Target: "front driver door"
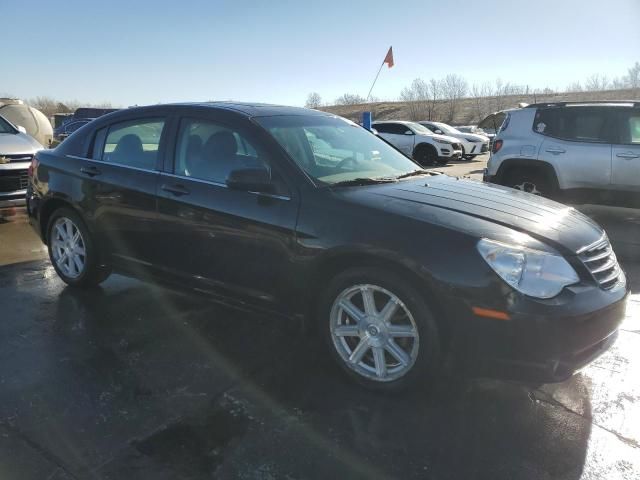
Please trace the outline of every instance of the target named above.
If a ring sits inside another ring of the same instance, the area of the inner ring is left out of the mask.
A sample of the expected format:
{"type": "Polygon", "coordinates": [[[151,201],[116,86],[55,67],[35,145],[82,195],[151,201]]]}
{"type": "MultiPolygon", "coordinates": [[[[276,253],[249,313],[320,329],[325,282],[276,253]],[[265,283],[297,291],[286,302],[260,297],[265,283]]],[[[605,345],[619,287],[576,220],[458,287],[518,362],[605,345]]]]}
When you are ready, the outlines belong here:
{"type": "Polygon", "coordinates": [[[249,122],[237,120],[221,111],[198,116],[181,118],[173,151],[173,171],[161,174],[158,206],[163,226],[161,234],[169,248],[163,260],[165,269],[185,281],[270,306],[287,301],[283,297],[290,280],[288,273],[295,243],[295,229],[298,206],[297,197],[283,182],[272,162],[272,158],[256,137],[249,122]],[[225,182],[231,170],[259,166],[270,168],[276,190],[274,194],[260,194],[228,188],[225,182]]]}

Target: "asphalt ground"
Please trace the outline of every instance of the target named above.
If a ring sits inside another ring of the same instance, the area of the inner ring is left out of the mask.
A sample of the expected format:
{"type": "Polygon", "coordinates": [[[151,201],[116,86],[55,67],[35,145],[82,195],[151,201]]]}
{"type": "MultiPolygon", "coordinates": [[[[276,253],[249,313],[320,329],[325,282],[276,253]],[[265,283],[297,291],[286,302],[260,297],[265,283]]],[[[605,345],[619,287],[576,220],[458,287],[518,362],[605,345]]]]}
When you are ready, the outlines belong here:
{"type": "MultiPolygon", "coordinates": [[[[387,397],[355,387],[311,347],[297,321],[233,309],[200,296],[175,292],[116,275],[95,290],[81,291],[66,287],[55,274],[38,239],[28,226],[23,211],[0,213],[0,479],[228,479],[367,478],[496,479],[640,479],[640,264],[621,256],[633,291],[619,337],[613,348],[568,381],[560,384],[533,386],[487,379],[450,378],[433,385],[431,391],[387,397]]],[[[640,218],[640,212],[591,207],[609,229],[614,245],[634,243],[627,238],[640,218]]],[[[445,168],[471,172],[480,161],[445,168]]]]}

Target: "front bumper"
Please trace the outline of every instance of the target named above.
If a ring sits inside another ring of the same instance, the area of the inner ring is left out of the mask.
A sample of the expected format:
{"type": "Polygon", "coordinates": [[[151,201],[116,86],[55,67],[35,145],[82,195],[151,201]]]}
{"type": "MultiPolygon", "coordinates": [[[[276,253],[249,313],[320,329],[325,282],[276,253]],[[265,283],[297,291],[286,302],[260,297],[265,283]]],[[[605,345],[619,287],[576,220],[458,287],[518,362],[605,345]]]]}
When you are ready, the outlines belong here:
{"type": "Polygon", "coordinates": [[[625,316],[628,290],[626,286],[614,292],[604,291],[598,288],[587,290],[574,296],[571,300],[563,305],[546,306],[541,313],[533,300],[522,300],[533,307],[522,313],[510,313],[510,320],[497,320],[475,316],[469,311],[471,306],[456,306],[460,321],[456,323],[457,332],[453,340],[452,351],[456,365],[474,375],[547,383],[564,381],[601,355],[615,342],[619,326],[625,316]]]}

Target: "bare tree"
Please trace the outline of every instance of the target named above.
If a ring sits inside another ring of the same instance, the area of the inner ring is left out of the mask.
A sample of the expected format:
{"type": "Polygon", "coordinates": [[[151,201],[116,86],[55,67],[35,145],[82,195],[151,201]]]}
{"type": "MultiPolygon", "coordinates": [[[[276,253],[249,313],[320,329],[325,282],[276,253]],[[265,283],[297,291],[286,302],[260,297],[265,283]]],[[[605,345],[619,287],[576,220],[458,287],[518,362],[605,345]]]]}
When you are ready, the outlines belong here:
{"type": "Polygon", "coordinates": [[[334,103],[336,105],[355,105],[362,104],[366,103],[366,99],[360,95],[356,94],[345,93],[336,99],[334,103]]]}
{"type": "Polygon", "coordinates": [[[315,92],[310,92],[305,103],[305,107],[308,108],[316,109],[322,106],[322,99],[319,93],[315,92]]]}
{"type": "Polygon", "coordinates": [[[582,92],[583,90],[582,86],[580,82],[573,82],[573,83],[567,86],[566,91],[569,92],[582,92]]]}
{"type": "Polygon", "coordinates": [[[609,87],[609,82],[607,76],[603,74],[596,74],[598,73],[592,75],[586,80],[585,85],[585,91],[598,91],[607,90],[609,87]]]}
{"type": "Polygon", "coordinates": [[[428,116],[430,95],[429,85],[423,79],[416,78],[409,87],[405,87],[401,92],[400,97],[401,101],[406,102],[409,113],[410,120],[423,120],[428,116]]]}
{"type": "Polygon", "coordinates": [[[640,89],[640,62],[636,62],[632,67],[628,69],[628,73],[626,77],[626,83],[628,88],[636,89],[640,89]]]}
{"type": "Polygon", "coordinates": [[[467,93],[468,85],[464,78],[456,74],[449,74],[444,79],[442,83],[443,91],[443,96],[446,101],[447,108],[446,119],[449,122],[453,122],[460,106],[461,100],[467,93]]]}
{"type": "Polygon", "coordinates": [[[488,115],[491,111],[490,98],[493,93],[491,85],[487,82],[486,82],[481,85],[473,84],[471,91],[471,95],[473,103],[473,120],[479,121],[488,115]]]}

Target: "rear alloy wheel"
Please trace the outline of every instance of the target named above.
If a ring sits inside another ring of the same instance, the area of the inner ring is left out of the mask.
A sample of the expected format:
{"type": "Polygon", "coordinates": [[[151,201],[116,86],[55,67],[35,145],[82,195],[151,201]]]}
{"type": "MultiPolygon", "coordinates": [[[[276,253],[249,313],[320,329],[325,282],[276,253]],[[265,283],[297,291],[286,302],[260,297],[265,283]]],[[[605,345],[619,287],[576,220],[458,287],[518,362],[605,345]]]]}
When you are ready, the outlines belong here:
{"type": "Polygon", "coordinates": [[[554,193],[554,189],[552,183],[544,172],[530,169],[516,169],[508,173],[506,180],[505,185],[518,190],[540,196],[549,197],[554,193]]]}
{"type": "Polygon", "coordinates": [[[59,217],[53,224],[51,231],[51,239],[52,259],[58,269],[70,278],[77,278],[85,271],[86,265],[86,246],[81,232],[78,227],[73,221],[66,217],[59,217]]]}
{"type": "Polygon", "coordinates": [[[47,237],[47,242],[50,259],[54,268],[62,280],[70,286],[87,287],[98,285],[110,275],[111,269],[106,265],[100,263],[98,253],[90,234],[80,216],[69,208],[64,207],[54,212],[49,222],[47,237]]]}
{"type": "Polygon", "coordinates": [[[432,316],[418,292],[411,286],[391,272],[385,272],[375,269],[358,269],[343,273],[333,281],[320,313],[328,324],[325,331],[329,334],[327,343],[339,365],[347,374],[366,387],[382,390],[395,390],[427,382],[439,366],[439,345],[437,329],[432,316]]]}

